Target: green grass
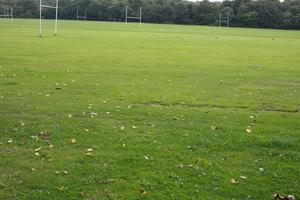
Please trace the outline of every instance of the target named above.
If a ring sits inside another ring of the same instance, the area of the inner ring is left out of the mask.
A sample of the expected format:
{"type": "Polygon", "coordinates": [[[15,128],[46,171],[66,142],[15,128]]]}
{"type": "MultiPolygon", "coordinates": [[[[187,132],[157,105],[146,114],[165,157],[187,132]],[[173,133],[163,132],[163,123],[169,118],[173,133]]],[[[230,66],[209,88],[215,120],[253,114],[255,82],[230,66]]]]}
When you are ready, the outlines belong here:
{"type": "Polygon", "coordinates": [[[300,53],[300,31],[226,28],[145,24],[140,29],[136,23],[125,28],[123,23],[59,21],[59,36],[53,37],[53,21],[44,21],[44,37],[38,38],[38,20],[17,20],[12,25],[10,21],[0,20],[0,200],[79,199],[167,199],[240,200],[244,199],[263,200],[272,199],[271,195],[275,192],[300,195],[300,53]],[[92,157],[85,156],[88,148],[93,148],[92,157]],[[232,184],[230,179],[238,179],[239,185],[232,184]],[[43,131],[48,133],[47,139],[39,134],[43,131]],[[39,156],[35,155],[35,149],[40,147],[39,156]],[[247,176],[246,180],[240,180],[239,176],[247,176]],[[46,149],[50,144],[55,146],[51,149],[46,149]],[[73,137],[78,143],[71,144],[73,137]],[[98,115],[90,117],[94,111],[98,115]],[[248,127],[252,133],[245,132],[248,127]],[[69,175],[62,174],[65,169],[69,175]],[[260,173],[259,168],[265,169],[260,173]],[[142,195],[141,188],[145,190],[142,195]]]}

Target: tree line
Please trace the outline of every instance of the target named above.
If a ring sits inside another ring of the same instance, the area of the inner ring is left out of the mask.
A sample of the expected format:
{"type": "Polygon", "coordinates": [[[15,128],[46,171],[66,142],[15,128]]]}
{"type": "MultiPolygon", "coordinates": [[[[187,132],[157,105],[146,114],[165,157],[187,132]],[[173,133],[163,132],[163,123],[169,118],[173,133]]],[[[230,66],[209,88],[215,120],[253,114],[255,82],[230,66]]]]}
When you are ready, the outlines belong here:
{"type": "MultiPolygon", "coordinates": [[[[143,7],[143,22],[156,23],[184,24],[203,25],[218,25],[219,14],[226,18],[228,13],[230,16],[230,26],[241,27],[268,28],[291,29],[300,29],[300,0],[286,0],[282,2],[278,0],[226,0],[222,2],[211,2],[208,0],[194,2],[183,0],[59,0],[59,19],[76,19],[77,10],[82,16],[86,10],[88,20],[97,20],[106,21],[109,19],[114,19],[117,21],[124,21],[125,17],[125,6],[128,5],[128,13],[132,16],[138,16],[138,11],[139,7],[143,7]]],[[[0,7],[9,5],[13,6],[15,17],[22,18],[39,18],[39,0],[0,0],[0,7]]],[[[43,18],[53,18],[55,11],[50,9],[44,9],[43,14],[43,18]]],[[[43,3],[55,5],[55,0],[43,0],[43,3]]]]}

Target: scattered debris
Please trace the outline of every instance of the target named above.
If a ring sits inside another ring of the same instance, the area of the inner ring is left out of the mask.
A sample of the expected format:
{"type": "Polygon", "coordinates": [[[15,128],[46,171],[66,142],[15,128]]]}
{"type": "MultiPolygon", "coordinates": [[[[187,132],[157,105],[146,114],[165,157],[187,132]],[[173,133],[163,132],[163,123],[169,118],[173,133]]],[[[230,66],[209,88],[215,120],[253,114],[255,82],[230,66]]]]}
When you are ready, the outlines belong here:
{"type": "Polygon", "coordinates": [[[230,183],[231,182],[233,184],[238,185],[240,183],[235,179],[231,179],[230,183]]]}
{"type": "Polygon", "coordinates": [[[41,147],[34,149],[35,152],[38,152],[43,148],[41,147]]]}
{"type": "Polygon", "coordinates": [[[143,195],[147,194],[147,193],[144,188],[140,188],[140,193],[143,195]]]}
{"type": "Polygon", "coordinates": [[[263,173],[264,172],[264,168],[260,167],[262,168],[259,168],[259,172],[263,173]]]}
{"type": "Polygon", "coordinates": [[[86,156],[92,156],[93,149],[90,148],[86,150],[87,152],[86,151],[86,156]]]}
{"type": "Polygon", "coordinates": [[[71,140],[71,144],[76,144],[77,143],[76,139],[72,138],[71,140]]]}
{"type": "Polygon", "coordinates": [[[145,155],[144,158],[145,160],[149,160],[149,157],[145,155]]]}
{"type": "Polygon", "coordinates": [[[62,186],[61,187],[57,187],[56,189],[62,192],[63,192],[68,189],[62,186]]]}
{"type": "Polygon", "coordinates": [[[280,195],[277,193],[276,192],[273,196],[274,200],[296,200],[295,196],[294,195],[290,195],[284,196],[280,195]]]}
{"type": "Polygon", "coordinates": [[[40,132],[39,136],[43,139],[47,140],[49,137],[49,133],[47,132],[41,131],[43,132],[40,132]]]}
{"type": "Polygon", "coordinates": [[[8,145],[9,144],[13,143],[13,141],[10,137],[7,141],[8,145]]]}

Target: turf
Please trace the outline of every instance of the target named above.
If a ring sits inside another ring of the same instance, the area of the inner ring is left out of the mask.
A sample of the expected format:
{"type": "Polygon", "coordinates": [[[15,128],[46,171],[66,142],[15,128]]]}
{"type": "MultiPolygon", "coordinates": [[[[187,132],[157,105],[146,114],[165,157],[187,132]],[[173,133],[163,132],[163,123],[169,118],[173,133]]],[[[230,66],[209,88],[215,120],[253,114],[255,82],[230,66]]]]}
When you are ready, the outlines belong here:
{"type": "Polygon", "coordinates": [[[121,23],[60,21],[58,37],[53,36],[53,21],[44,21],[44,37],[38,37],[38,20],[16,20],[13,24],[9,21],[0,20],[0,199],[7,200],[26,199],[30,200],[53,199],[61,200],[78,199],[160,199],[240,200],[245,199],[268,200],[274,192],[300,195],[300,55],[300,31],[228,28],[146,24],[140,28],[132,22],[126,27],[121,23]]]}

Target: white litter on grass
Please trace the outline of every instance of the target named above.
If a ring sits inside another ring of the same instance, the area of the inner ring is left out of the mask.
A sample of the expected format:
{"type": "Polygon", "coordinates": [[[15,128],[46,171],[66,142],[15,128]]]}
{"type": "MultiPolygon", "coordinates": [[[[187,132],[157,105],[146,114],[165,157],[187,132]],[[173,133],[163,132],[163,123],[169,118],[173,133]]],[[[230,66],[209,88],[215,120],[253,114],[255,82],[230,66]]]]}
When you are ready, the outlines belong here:
{"type": "Polygon", "coordinates": [[[13,141],[10,137],[7,141],[8,144],[9,142],[9,144],[13,143],[13,141]]]}
{"type": "Polygon", "coordinates": [[[230,179],[232,180],[230,181],[232,184],[236,184],[236,185],[240,183],[236,180],[234,179],[230,179]]]}
{"type": "Polygon", "coordinates": [[[144,158],[145,160],[149,160],[149,157],[145,155],[144,158]]]}
{"type": "Polygon", "coordinates": [[[263,173],[264,172],[264,168],[260,167],[262,168],[259,168],[259,172],[263,173]]]}
{"type": "Polygon", "coordinates": [[[92,118],[93,118],[99,114],[95,112],[91,112],[93,113],[90,113],[91,117],[92,118]]]}

